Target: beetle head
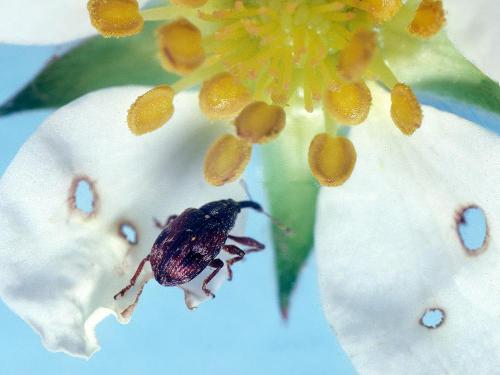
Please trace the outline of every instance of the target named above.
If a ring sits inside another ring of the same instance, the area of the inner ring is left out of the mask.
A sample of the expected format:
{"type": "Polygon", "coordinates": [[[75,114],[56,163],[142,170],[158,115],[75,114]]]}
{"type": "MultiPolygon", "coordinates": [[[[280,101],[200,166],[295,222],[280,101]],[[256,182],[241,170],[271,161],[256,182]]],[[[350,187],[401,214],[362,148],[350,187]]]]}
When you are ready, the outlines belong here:
{"type": "Polygon", "coordinates": [[[209,215],[211,220],[213,220],[217,222],[228,230],[229,230],[233,227],[240,209],[239,205],[235,201],[231,199],[226,199],[228,200],[223,200],[211,202],[204,205],[199,209],[207,215],[209,215]]]}
{"type": "Polygon", "coordinates": [[[221,215],[227,215],[229,211],[234,211],[238,212],[239,210],[237,203],[231,199],[221,200],[208,203],[200,207],[203,212],[213,217],[217,217],[221,215]]]}

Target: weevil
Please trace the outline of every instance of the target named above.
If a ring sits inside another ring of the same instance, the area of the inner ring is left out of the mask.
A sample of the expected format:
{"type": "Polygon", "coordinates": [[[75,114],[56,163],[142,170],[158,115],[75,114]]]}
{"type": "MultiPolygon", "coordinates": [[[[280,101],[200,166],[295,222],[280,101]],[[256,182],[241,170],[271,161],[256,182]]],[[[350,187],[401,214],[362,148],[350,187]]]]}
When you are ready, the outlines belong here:
{"type": "Polygon", "coordinates": [[[250,208],[268,215],[257,202],[250,200],[237,202],[231,199],[227,199],[207,203],[198,209],[188,208],[179,215],[170,216],[153,245],[150,253],[141,261],[128,285],[115,295],[114,299],[125,294],[135,283],[146,263],[150,262],[156,282],[164,286],[175,286],[184,284],[192,280],[208,267],[215,269],[203,280],[202,289],[207,296],[216,297],[208,288],[208,284],[224,266],[224,262],[217,257],[221,251],[225,251],[234,256],[226,261],[228,280],[232,280],[232,271],[231,266],[235,263],[242,260],[246,254],[263,250],[265,246],[253,238],[235,236],[228,234],[234,226],[238,215],[243,208],[250,208]],[[228,238],[235,242],[250,247],[245,251],[236,245],[226,244],[228,238]]]}

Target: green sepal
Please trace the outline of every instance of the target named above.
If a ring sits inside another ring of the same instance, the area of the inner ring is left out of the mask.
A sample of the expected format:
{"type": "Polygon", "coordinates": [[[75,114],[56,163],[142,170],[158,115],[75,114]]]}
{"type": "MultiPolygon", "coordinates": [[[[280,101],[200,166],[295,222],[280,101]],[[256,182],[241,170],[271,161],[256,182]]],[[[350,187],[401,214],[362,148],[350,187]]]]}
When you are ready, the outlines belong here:
{"type": "Polygon", "coordinates": [[[492,121],[497,128],[500,115],[500,85],[488,77],[463,56],[448,38],[444,30],[430,39],[423,39],[410,35],[406,30],[409,16],[403,14],[382,29],[384,44],[382,53],[392,71],[394,72],[399,81],[409,84],[422,102],[459,115],[477,122],[487,114],[490,118],[487,122],[491,121],[491,115],[497,119],[492,121]]]}
{"type": "Polygon", "coordinates": [[[317,197],[319,190],[319,186],[312,176],[307,165],[307,152],[311,138],[311,130],[315,125],[287,119],[287,129],[278,138],[270,144],[262,147],[263,164],[265,181],[264,186],[269,201],[271,214],[291,230],[288,233],[274,224],[272,228],[272,237],[275,254],[275,265],[279,296],[279,303],[283,319],[287,318],[292,293],[297,283],[301,270],[313,247],[313,239],[317,197]]]}
{"type": "Polygon", "coordinates": [[[161,66],[158,55],[158,49],[155,37],[155,30],[159,23],[147,23],[141,33],[132,37],[116,39],[112,38],[94,37],[80,44],[59,58],[54,59],[29,83],[18,93],[0,107],[0,116],[24,110],[57,107],[61,106],[89,92],[99,89],[112,86],[137,84],[146,85],[168,84],[173,82],[178,78],[173,74],[167,73],[161,66]]]}

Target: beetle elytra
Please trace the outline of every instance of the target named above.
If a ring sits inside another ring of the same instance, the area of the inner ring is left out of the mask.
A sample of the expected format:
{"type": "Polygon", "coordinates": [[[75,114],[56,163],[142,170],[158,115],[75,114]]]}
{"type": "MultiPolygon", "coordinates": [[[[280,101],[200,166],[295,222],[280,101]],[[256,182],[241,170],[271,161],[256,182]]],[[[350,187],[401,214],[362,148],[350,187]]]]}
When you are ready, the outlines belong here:
{"type": "Polygon", "coordinates": [[[184,284],[192,280],[209,266],[214,269],[203,282],[202,289],[207,296],[216,297],[208,288],[208,284],[224,266],[224,262],[217,257],[222,249],[235,257],[229,259],[225,262],[228,272],[228,281],[232,278],[232,265],[243,259],[246,254],[263,250],[265,246],[253,238],[233,236],[228,234],[234,226],[238,215],[242,209],[249,208],[265,213],[260,204],[251,200],[237,202],[231,199],[209,202],[198,209],[188,208],[179,215],[175,215],[168,218],[167,222],[153,245],[150,253],[141,261],[128,285],[115,295],[114,299],[125,294],[135,283],[146,263],[150,262],[156,282],[164,286],[174,286],[184,284]],[[250,247],[246,251],[235,245],[225,243],[228,238],[237,243],[250,247]]]}

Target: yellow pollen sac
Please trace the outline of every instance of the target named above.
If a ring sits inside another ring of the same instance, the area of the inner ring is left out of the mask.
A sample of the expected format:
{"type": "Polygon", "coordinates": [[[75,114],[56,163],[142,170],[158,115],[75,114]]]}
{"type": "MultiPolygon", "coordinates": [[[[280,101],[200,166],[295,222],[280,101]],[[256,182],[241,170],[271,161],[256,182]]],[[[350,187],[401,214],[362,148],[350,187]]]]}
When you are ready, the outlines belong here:
{"type": "Polygon", "coordinates": [[[422,112],[421,107],[417,99],[411,89],[406,85],[399,83],[394,86],[391,92],[391,116],[394,122],[404,135],[410,135],[414,133],[417,128],[419,128],[422,122],[422,112]]]}
{"type": "Polygon", "coordinates": [[[283,129],[286,121],[286,115],[284,110],[280,106],[274,105],[269,105],[263,102],[253,102],[244,108],[235,120],[235,124],[237,131],[239,137],[248,141],[248,142],[261,144],[266,143],[276,138],[283,129]]]}
{"type": "Polygon", "coordinates": [[[350,3],[355,7],[363,10],[371,14],[375,18],[379,21],[383,22],[387,21],[393,17],[400,9],[402,5],[401,0],[351,0],[350,3]]]}
{"type": "Polygon", "coordinates": [[[338,70],[342,78],[349,81],[355,81],[359,79],[364,71],[372,60],[376,49],[376,35],[373,31],[363,30],[359,30],[353,37],[347,47],[340,51],[339,57],[338,70]]]}
{"type": "Polygon", "coordinates": [[[227,134],[222,136],[213,143],[206,154],[204,168],[205,179],[209,183],[216,186],[220,186],[226,183],[234,181],[241,175],[249,161],[252,147],[251,144],[232,135],[227,134]]]}
{"type": "Polygon", "coordinates": [[[372,100],[371,94],[369,89],[365,83],[361,81],[362,82],[348,83],[343,83],[333,88],[326,91],[323,102],[324,107],[329,115],[336,121],[345,125],[356,125],[361,123],[367,118],[370,108],[372,100]]]}
{"type": "Polygon", "coordinates": [[[139,11],[139,6],[137,0],[89,0],[87,4],[87,8],[90,15],[92,25],[105,37],[121,37],[130,36],[139,33],[143,27],[144,21],[139,11]]]}
{"type": "Polygon", "coordinates": [[[192,8],[198,8],[206,4],[208,0],[171,0],[170,2],[175,5],[192,8]]]}
{"type": "Polygon", "coordinates": [[[216,75],[209,80],[204,82],[199,94],[199,101],[200,107],[207,117],[213,119],[225,119],[232,118],[241,111],[242,108],[251,100],[251,92],[231,74],[224,72],[216,75]]]}
{"type": "Polygon", "coordinates": [[[330,187],[342,185],[351,175],[356,161],[356,152],[352,143],[349,139],[342,137],[333,137],[326,133],[322,133],[315,136],[310,145],[308,158],[311,171],[313,175],[321,185],[330,187]]]}
{"type": "Polygon", "coordinates": [[[202,44],[202,38],[201,33],[198,28],[186,19],[180,19],[161,27],[157,31],[157,37],[159,45],[161,61],[166,70],[181,74],[186,74],[190,73],[201,65],[205,59],[205,55],[202,44]]]}
{"type": "Polygon", "coordinates": [[[169,120],[174,111],[173,102],[174,92],[169,86],[163,85],[152,89],[136,99],[129,109],[127,119],[128,125],[131,131],[136,135],[141,135],[159,128],[169,120]]]}
{"type": "Polygon", "coordinates": [[[414,19],[408,27],[408,31],[412,34],[425,38],[430,38],[441,30],[445,22],[445,16],[442,1],[438,0],[423,0],[420,4],[416,12],[414,19]]]}

